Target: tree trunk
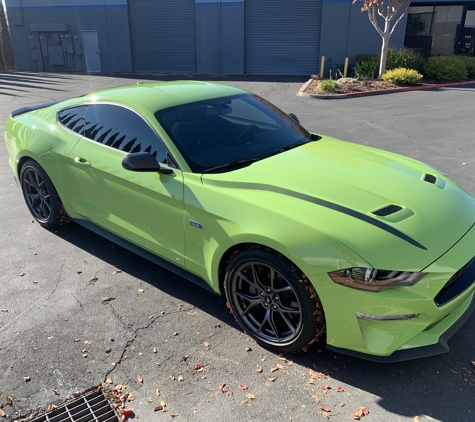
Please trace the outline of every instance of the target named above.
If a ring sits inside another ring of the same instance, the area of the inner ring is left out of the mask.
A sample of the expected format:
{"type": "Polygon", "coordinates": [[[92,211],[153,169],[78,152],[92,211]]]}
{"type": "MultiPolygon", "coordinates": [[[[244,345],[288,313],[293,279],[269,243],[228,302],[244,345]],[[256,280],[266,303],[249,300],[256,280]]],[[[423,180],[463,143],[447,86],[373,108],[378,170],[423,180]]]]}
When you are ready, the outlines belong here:
{"type": "Polygon", "coordinates": [[[379,72],[378,76],[378,80],[380,80],[386,69],[387,54],[388,52],[390,34],[389,31],[389,24],[391,24],[387,21],[386,20],[385,25],[384,32],[382,37],[382,41],[381,56],[379,72]]]}

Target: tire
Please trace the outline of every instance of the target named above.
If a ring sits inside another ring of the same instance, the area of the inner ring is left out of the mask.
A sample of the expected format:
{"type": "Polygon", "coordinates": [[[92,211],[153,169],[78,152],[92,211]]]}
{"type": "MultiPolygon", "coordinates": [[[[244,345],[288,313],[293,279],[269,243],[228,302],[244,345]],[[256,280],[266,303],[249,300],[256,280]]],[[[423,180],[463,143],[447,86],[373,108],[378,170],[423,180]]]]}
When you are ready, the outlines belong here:
{"type": "Polygon", "coordinates": [[[318,340],[324,340],[325,334],[325,320],[322,306],[315,290],[304,274],[296,268],[282,256],[264,248],[254,248],[236,253],[228,263],[225,274],[224,286],[227,300],[236,320],[246,333],[252,337],[262,346],[281,353],[298,351],[304,349],[310,344],[318,340]]]}
{"type": "Polygon", "coordinates": [[[21,169],[20,176],[20,181],[23,194],[25,201],[30,212],[36,221],[44,228],[51,229],[59,226],[65,213],[59,196],[53,184],[47,174],[38,163],[32,160],[28,160],[21,169]]]}

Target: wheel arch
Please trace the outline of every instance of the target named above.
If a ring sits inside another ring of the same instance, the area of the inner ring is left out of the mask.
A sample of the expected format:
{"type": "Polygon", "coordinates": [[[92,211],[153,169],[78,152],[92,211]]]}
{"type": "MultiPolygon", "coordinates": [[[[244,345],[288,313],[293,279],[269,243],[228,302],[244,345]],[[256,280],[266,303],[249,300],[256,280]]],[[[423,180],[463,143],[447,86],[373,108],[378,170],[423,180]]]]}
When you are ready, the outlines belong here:
{"type": "Polygon", "coordinates": [[[278,255],[284,260],[291,265],[295,267],[304,274],[300,266],[295,263],[286,256],[286,255],[279,251],[266,245],[259,243],[250,242],[246,242],[233,245],[226,250],[221,257],[218,267],[218,281],[219,289],[220,293],[224,296],[224,287],[225,271],[228,264],[235,254],[241,251],[248,250],[255,248],[261,248],[273,252],[278,255]]]}

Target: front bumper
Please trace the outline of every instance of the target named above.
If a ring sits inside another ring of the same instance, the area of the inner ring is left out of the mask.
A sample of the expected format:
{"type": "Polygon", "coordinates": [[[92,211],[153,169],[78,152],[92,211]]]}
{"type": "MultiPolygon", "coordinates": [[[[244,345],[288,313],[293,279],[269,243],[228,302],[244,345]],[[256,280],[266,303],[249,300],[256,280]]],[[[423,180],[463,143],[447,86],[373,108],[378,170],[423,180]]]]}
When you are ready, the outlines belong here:
{"type": "Polygon", "coordinates": [[[468,266],[468,270],[459,277],[453,276],[475,256],[475,230],[473,226],[452,248],[423,271],[428,274],[414,285],[409,287],[389,289],[375,293],[350,288],[335,284],[326,273],[312,279],[324,307],[327,326],[327,349],[379,362],[394,362],[431,356],[449,352],[447,340],[457,331],[470,316],[475,308],[475,262],[468,266]],[[370,320],[356,317],[358,313],[387,317],[418,314],[415,318],[394,320],[370,320]],[[440,292],[444,292],[444,302],[440,301],[440,292]],[[447,287],[449,280],[456,281],[447,287]]]}

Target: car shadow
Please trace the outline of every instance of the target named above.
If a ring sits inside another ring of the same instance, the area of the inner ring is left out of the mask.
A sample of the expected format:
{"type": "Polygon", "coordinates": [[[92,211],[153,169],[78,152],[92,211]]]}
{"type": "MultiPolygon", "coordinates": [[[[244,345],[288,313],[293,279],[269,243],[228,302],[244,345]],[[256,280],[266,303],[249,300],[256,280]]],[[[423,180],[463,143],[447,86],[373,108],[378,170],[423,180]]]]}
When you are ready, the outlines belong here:
{"type": "MultiPolygon", "coordinates": [[[[446,422],[467,422],[475,420],[472,399],[475,388],[475,368],[470,362],[475,359],[473,352],[473,333],[475,329],[475,320],[473,316],[449,342],[451,349],[449,354],[399,363],[385,364],[377,363],[347,356],[330,351],[318,345],[312,346],[305,352],[287,354],[286,358],[304,367],[325,375],[321,380],[314,380],[316,386],[327,384],[336,388],[340,382],[379,397],[377,404],[387,411],[397,415],[413,418],[418,415],[424,415],[446,422]]],[[[225,300],[181,277],[129,251],[74,223],[69,223],[57,230],[55,234],[62,239],[114,266],[120,263],[120,269],[138,279],[145,281],[163,292],[198,308],[240,331],[240,328],[225,306],[225,300]]]]}

